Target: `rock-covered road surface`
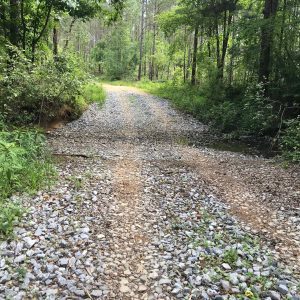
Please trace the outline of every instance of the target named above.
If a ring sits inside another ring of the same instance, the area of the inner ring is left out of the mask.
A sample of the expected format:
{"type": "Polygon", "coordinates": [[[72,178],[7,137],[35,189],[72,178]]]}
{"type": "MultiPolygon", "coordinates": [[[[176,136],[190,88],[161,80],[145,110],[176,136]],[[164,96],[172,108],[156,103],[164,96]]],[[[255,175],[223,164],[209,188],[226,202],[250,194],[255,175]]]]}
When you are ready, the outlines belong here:
{"type": "Polygon", "coordinates": [[[15,201],[22,201],[27,210],[26,218],[15,231],[15,240],[8,242],[0,242],[0,299],[217,299],[262,299],[271,300],[288,299],[299,300],[300,240],[299,168],[284,169],[270,160],[192,146],[193,141],[210,140],[209,129],[190,117],[175,111],[167,102],[132,88],[105,85],[108,100],[101,109],[95,104],[78,120],[50,133],[49,143],[58,161],[59,180],[51,189],[39,192],[35,197],[14,197],[15,201]]]}

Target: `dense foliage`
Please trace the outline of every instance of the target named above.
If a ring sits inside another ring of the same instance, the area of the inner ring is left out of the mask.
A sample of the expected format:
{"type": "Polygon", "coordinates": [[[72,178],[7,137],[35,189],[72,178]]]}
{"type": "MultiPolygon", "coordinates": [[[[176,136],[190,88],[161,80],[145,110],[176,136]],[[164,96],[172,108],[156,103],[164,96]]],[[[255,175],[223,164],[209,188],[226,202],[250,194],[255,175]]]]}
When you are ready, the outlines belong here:
{"type": "Polygon", "coordinates": [[[73,35],[72,31],[75,21],[86,22],[93,18],[101,18],[109,22],[117,17],[122,7],[123,1],[114,0],[109,4],[105,1],[98,1],[74,0],[68,1],[60,0],[56,1],[48,0],[36,2],[31,0],[0,0],[0,113],[7,123],[22,124],[27,123],[44,123],[57,118],[74,118],[81,114],[90,99],[84,99],[85,85],[89,79],[87,75],[89,68],[80,52],[75,49],[70,41],[73,35]],[[62,31],[67,28],[66,32],[62,31]]]}
{"type": "Polygon", "coordinates": [[[43,186],[50,185],[55,177],[55,171],[47,153],[44,135],[37,130],[11,129],[7,128],[1,120],[0,127],[1,131],[0,136],[0,237],[10,235],[13,231],[13,227],[24,211],[19,203],[7,201],[14,193],[21,192],[31,193],[37,191],[43,186]]]}

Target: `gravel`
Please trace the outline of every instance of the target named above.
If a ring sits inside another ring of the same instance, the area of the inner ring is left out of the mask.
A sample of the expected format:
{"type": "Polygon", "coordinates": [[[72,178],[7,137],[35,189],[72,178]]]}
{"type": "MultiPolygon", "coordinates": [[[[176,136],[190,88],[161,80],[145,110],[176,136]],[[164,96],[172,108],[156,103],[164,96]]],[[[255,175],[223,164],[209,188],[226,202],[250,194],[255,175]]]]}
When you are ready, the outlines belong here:
{"type": "MultiPolygon", "coordinates": [[[[209,139],[208,128],[192,118],[181,114],[171,108],[168,103],[136,91],[108,86],[108,98],[102,110],[95,104],[78,120],[49,134],[49,144],[56,155],[59,180],[51,189],[38,192],[35,196],[13,196],[11,201],[21,201],[26,209],[26,216],[15,230],[14,240],[0,242],[0,299],[150,299],[255,299],[299,299],[299,279],[293,257],[280,256],[273,241],[260,235],[251,223],[242,222],[237,212],[232,211],[231,203],[226,202],[210,182],[198,172],[198,155],[208,154],[216,161],[221,154],[213,150],[197,149],[186,144],[190,138],[209,139]]],[[[246,161],[259,159],[223,153],[223,159],[240,159],[240,165],[246,161]]]]}

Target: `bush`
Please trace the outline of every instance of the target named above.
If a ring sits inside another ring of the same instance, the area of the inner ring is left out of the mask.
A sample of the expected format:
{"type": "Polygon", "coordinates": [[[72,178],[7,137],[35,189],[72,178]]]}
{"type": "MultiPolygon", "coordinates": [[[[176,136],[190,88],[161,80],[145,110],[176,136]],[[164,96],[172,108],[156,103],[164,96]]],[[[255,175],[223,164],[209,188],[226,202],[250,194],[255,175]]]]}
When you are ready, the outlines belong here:
{"type": "Polygon", "coordinates": [[[280,142],[283,153],[283,156],[288,160],[294,162],[300,162],[300,118],[298,115],[298,118],[291,120],[287,122],[287,128],[284,132],[281,138],[280,142]]]}
{"type": "Polygon", "coordinates": [[[7,198],[15,192],[32,192],[37,190],[46,184],[49,184],[55,173],[46,150],[44,136],[37,131],[19,130],[14,130],[12,131],[1,131],[0,136],[0,201],[7,198]]]}
{"type": "Polygon", "coordinates": [[[238,115],[238,111],[237,107],[234,103],[227,101],[224,102],[220,104],[216,105],[214,105],[210,110],[209,108],[208,114],[206,118],[209,119],[212,124],[213,125],[217,127],[220,131],[225,132],[230,132],[237,129],[238,115]]]}
{"type": "Polygon", "coordinates": [[[2,122],[0,117],[0,125],[1,129],[0,138],[0,238],[9,236],[13,231],[13,226],[22,215],[22,210],[21,206],[11,202],[9,198],[11,195],[17,192],[21,193],[25,192],[30,193],[34,192],[47,185],[49,186],[55,178],[55,171],[51,163],[46,149],[45,138],[39,131],[33,130],[25,130],[19,129],[11,130],[2,122]]]}
{"type": "Polygon", "coordinates": [[[264,97],[263,85],[261,83],[251,86],[249,86],[246,91],[242,105],[241,113],[240,128],[239,130],[245,133],[258,136],[265,135],[272,135],[278,128],[278,115],[274,112],[274,108],[269,98],[264,97]]]}
{"type": "Polygon", "coordinates": [[[23,213],[23,212],[20,206],[16,204],[12,203],[7,203],[0,202],[0,238],[2,237],[6,237],[10,236],[13,232],[13,230],[14,226],[21,217],[23,213]]]}
{"type": "Polygon", "coordinates": [[[7,63],[7,57],[2,58],[2,65],[6,66],[3,70],[4,75],[0,80],[0,110],[8,123],[22,124],[35,123],[39,123],[42,121],[47,121],[59,117],[73,118],[77,117],[78,105],[76,99],[81,92],[82,86],[86,83],[87,79],[85,72],[81,70],[80,66],[77,62],[74,57],[59,57],[54,61],[51,59],[46,60],[39,64],[33,65],[20,53],[16,53],[15,58],[7,63]]]}

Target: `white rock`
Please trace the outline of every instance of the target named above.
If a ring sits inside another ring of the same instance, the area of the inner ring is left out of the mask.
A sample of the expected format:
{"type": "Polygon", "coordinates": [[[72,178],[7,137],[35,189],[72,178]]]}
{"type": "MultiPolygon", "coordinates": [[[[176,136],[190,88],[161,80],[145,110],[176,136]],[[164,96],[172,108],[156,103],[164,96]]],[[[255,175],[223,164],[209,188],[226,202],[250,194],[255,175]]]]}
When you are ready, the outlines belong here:
{"type": "Polygon", "coordinates": [[[35,243],[37,243],[37,240],[34,240],[29,237],[26,237],[23,239],[28,247],[28,248],[32,248],[35,243]]]}

